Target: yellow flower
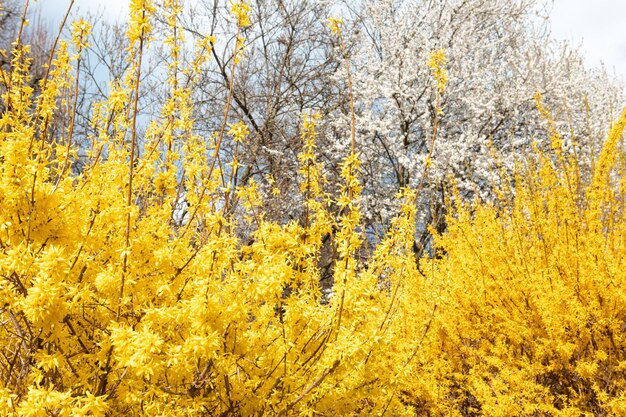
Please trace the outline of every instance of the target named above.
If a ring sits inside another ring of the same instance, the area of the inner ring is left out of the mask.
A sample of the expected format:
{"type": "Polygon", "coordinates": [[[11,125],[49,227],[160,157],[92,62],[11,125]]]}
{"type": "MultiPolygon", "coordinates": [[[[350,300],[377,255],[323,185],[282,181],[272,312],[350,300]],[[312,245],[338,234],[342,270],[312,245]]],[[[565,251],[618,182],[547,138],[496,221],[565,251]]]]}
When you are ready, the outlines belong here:
{"type": "Polygon", "coordinates": [[[340,35],[341,35],[341,28],[345,23],[343,19],[332,17],[328,19],[328,26],[333,34],[340,35]]]}
{"type": "Polygon", "coordinates": [[[246,38],[242,36],[238,36],[236,40],[236,42],[233,59],[234,57],[234,63],[237,64],[239,63],[245,51],[245,42],[246,38]]]}
{"type": "Polygon", "coordinates": [[[92,27],[90,23],[82,19],[74,22],[71,24],[72,42],[79,51],[90,46],[86,41],[88,37],[92,31],[92,27]]]}
{"type": "Polygon", "coordinates": [[[227,133],[233,136],[233,142],[243,142],[245,138],[249,135],[249,128],[242,122],[234,124],[229,124],[230,129],[227,133]]]}
{"type": "Polygon", "coordinates": [[[242,0],[236,1],[231,1],[231,13],[236,17],[238,26],[242,28],[247,27],[251,25],[250,14],[251,10],[250,5],[246,2],[242,0]]]}
{"type": "Polygon", "coordinates": [[[434,78],[436,82],[437,89],[440,95],[442,95],[448,82],[448,73],[444,67],[446,63],[445,51],[441,49],[431,53],[429,61],[427,63],[428,67],[432,70],[434,78]]]}

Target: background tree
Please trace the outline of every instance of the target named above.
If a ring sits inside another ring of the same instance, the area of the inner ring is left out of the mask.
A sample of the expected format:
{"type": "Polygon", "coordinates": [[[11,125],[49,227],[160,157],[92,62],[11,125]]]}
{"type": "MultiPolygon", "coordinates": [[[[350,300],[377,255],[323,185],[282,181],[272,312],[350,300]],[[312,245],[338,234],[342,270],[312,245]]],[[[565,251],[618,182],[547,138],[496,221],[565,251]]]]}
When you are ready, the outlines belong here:
{"type": "MultiPolygon", "coordinates": [[[[297,168],[297,156],[302,148],[299,129],[302,114],[310,110],[323,112],[335,105],[336,98],[328,88],[330,77],[337,69],[338,63],[332,58],[333,51],[324,20],[327,9],[323,3],[315,0],[296,1],[286,0],[257,0],[251,2],[251,25],[244,30],[245,48],[235,76],[232,94],[232,120],[243,120],[251,131],[248,140],[238,151],[242,166],[238,172],[238,183],[244,185],[252,178],[256,179],[266,199],[265,212],[272,218],[286,220],[299,216],[297,210],[284,210],[289,207],[296,207],[292,200],[297,197],[297,180],[291,175],[283,175],[297,168]]],[[[181,25],[192,38],[217,37],[218,41],[212,52],[212,60],[194,92],[200,132],[214,131],[222,116],[219,109],[223,108],[231,79],[232,56],[230,52],[236,39],[226,14],[230,3],[222,0],[203,0],[187,10],[181,25]]],[[[232,157],[234,147],[227,142],[224,147],[225,158],[232,157]]]]}
{"type": "MultiPolygon", "coordinates": [[[[544,123],[532,109],[535,92],[540,91],[555,112],[557,126],[566,133],[563,139],[569,152],[579,152],[584,175],[589,175],[590,157],[596,153],[616,107],[624,102],[623,87],[602,69],[587,70],[578,51],[550,39],[548,22],[538,16],[543,2],[532,0],[504,1],[469,0],[442,2],[414,0],[377,0],[343,4],[350,17],[353,75],[358,113],[358,147],[362,153],[366,218],[372,234],[380,225],[384,228],[389,214],[394,212],[393,197],[402,186],[416,187],[427,162],[436,122],[438,131],[432,161],[419,201],[420,225],[415,247],[419,256],[430,243],[428,225],[443,231],[444,199],[448,193],[449,177],[459,186],[464,197],[492,198],[492,186],[497,185],[499,168],[511,169],[515,158],[529,151],[528,145],[534,138],[547,145],[544,123]],[[449,80],[441,105],[444,114],[438,116],[435,104],[436,88],[427,65],[429,53],[441,49],[445,50],[449,80]]],[[[335,161],[346,150],[349,121],[348,111],[343,106],[343,111],[333,112],[328,135],[328,145],[323,147],[329,160],[335,161]]],[[[339,66],[334,79],[339,84],[345,82],[345,70],[339,66]]]]}
{"type": "MultiPolygon", "coordinates": [[[[232,78],[232,110],[227,123],[245,122],[251,133],[246,142],[236,146],[227,136],[220,149],[226,162],[236,153],[240,164],[234,176],[235,183],[244,185],[254,177],[263,195],[267,216],[282,221],[302,217],[295,177],[284,173],[294,171],[302,144],[297,131],[302,112],[310,109],[323,115],[320,149],[325,171],[338,179],[340,159],[346,154],[349,114],[343,56],[324,23],[331,10],[346,13],[346,51],[352,67],[356,95],[358,146],[363,160],[365,227],[373,241],[388,227],[387,220],[397,208],[391,203],[396,192],[405,185],[417,186],[427,170],[418,201],[420,217],[415,249],[418,256],[430,246],[429,226],[444,231],[443,215],[449,175],[459,182],[463,197],[491,198],[499,168],[510,169],[517,155],[527,152],[531,137],[548,144],[544,123],[532,112],[534,92],[541,91],[554,114],[569,151],[580,153],[581,175],[590,175],[590,156],[597,152],[613,111],[624,99],[622,86],[603,69],[586,70],[580,53],[550,39],[548,22],[539,15],[546,4],[538,0],[499,1],[473,0],[438,2],[415,0],[371,0],[359,2],[323,1],[257,0],[252,3],[251,26],[244,28],[245,45],[236,74],[232,75],[232,49],[236,39],[229,12],[230,3],[222,0],[206,0],[181,5],[179,53],[182,62],[192,62],[194,42],[216,36],[217,42],[199,80],[189,87],[194,105],[195,131],[208,141],[224,117],[221,112],[228,97],[232,78]],[[427,64],[431,52],[444,48],[449,81],[440,103],[443,114],[437,115],[432,71],[427,64]],[[435,122],[438,126],[434,148],[432,142],[435,122]]],[[[120,80],[129,63],[124,60],[126,23],[99,21],[90,40],[93,46],[83,58],[73,136],[87,149],[94,107],[110,90],[109,80],[120,80]]],[[[167,100],[167,51],[157,36],[143,64],[137,152],[143,152],[145,123],[154,104],[167,100]]],[[[14,0],[6,6],[5,25],[15,28],[20,19],[20,4],[14,0]]],[[[164,16],[156,16],[155,32],[165,33],[167,26],[164,16]]],[[[74,168],[79,170],[86,153],[81,152],[74,168]]],[[[238,207],[236,196],[231,196],[233,211],[238,207]]],[[[69,123],[58,121],[59,128],[69,123]]]]}

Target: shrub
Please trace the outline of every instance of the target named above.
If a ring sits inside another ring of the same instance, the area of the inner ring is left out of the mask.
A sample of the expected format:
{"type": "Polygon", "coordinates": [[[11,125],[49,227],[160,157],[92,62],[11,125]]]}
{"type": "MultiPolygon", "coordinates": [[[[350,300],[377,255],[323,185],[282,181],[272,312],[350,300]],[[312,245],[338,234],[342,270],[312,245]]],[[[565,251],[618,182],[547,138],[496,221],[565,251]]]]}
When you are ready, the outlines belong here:
{"type": "MultiPolygon", "coordinates": [[[[449,231],[437,238],[438,250],[445,254],[439,260],[423,261],[426,286],[438,306],[428,344],[420,358],[423,368],[415,371],[415,377],[427,380],[406,389],[415,404],[429,404],[432,410],[441,410],[441,403],[454,407],[463,415],[559,415],[623,415],[626,404],[626,381],[623,370],[626,365],[626,301],[624,297],[626,248],[626,216],[623,150],[621,146],[626,119],[626,110],[613,125],[601,153],[596,158],[592,179],[586,184],[579,175],[576,155],[565,155],[559,135],[549,120],[553,149],[528,156],[518,165],[515,176],[503,182],[513,186],[501,188],[499,200],[492,203],[454,201],[454,215],[449,217],[449,231]]],[[[538,109],[550,118],[539,97],[538,109]]]]}
{"type": "MultiPolygon", "coordinates": [[[[624,391],[626,305],[623,294],[626,241],[624,159],[619,146],[626,121],[626,112],[613,126],[588,184],[581,179],[577,157],[562,150],[562,142],[546,109],[537,101],[552,137],[552,150],[521,159],[514,178],[503,172],[499,197],[490,203],[461,201],[458,194],[449,204],[449,231],[437,237],[437,257],[415,261],[414,244],[417,190],[404,189],[397,195],[401,207],[385,236],[372,248],[364,236],[360,202],[359,159],[354,143],[342,166],[338,197],[329,197],[322,167],[316,156],[316,115],[303,116],[298,176],[302,217],[281,225],[265,219],[257,183],[237,186],[238,144],[247,139],[248,129],[241,123],[229,123],[229,96],[220,130],[207,141],[195,129],[189,90],[215,40],[205,38],[188,68],[176,56],[182,40],[177,25],[178,1],[168,1],[163,11],[172,30],[164,43],[170,47],[169,96],[140,135],[138,101],[142,93],[141,62],[152,35],[150,23],[155,10],[149,1],[132,1],[128,39],[129,70],[124,80],[113,81],[107,100],[95,106],[92,133],[79,142],[73,137],[82,52],[88,47],[89,25],[81,20],[72,26],[72,45],[61,40],[35,95],[30,79],[28,46],[15,42],[9,70],[2,69],[2,114],[0,128],[0,406],[3,415],[168,415],[540,415],[621,414],[626,406],[624,391]],[[332,269],[331,293],[322,292],[322,258],[329,258],[332,269]],[[227,165],[220,147],[224,140],[232,140],[234,152],[227,165]],[[50,129],[59,114],[69,114],[61,129],[50,129]]],[[[234,74],[245,41],[241,31],[248,23],[248,5],[233,1],[238,30],[231,70],[234,74]]],[[[432,64],[437,83],[444,83],[443,52],[435,53],[432,64]]],[[[333,31],[340,33],[339,20],[333,20],[333,31]]],[[[433,103],[439,118],[440,96],[433,103]]]]}

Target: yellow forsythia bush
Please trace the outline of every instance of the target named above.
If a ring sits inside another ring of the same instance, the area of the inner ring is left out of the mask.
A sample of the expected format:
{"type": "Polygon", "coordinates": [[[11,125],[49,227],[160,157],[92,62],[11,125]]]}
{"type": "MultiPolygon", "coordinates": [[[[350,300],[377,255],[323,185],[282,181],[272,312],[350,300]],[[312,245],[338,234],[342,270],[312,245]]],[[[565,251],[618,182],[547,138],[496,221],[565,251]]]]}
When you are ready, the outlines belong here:
{"type": "MultiPolygon", "coordinates": [[[[82,50],[88,47],[89,24],[73,24],[73,43],[60,42],[36,93],[30,80],[28,46],[17,42],[2,73],[2,113],[0,127],[0,416],[119,416],[512,415],[625,414],[626,320],[625,283],[626,241],[624,157],[618,152],[626,114],[614,125],[588,185],[578,179],[576,158],[564,154],[554,128],[552,152],[524,161],[493,203],[452,201],[448,233],[437,238],[438,257],[416,261],[413,254],[416,192],[407,189],[398,194],[402,206],[385,236],[369,254],[361,230],[359,158],[349,154],[342,168],[343,186],[334,203],[324,190],[325,180],[315,154],[316,116],[304,116],[299,171],[304,219],[282,225],[265,220],[256,182],[235,188],[236,152],[229,171],[219,158],[224,137],[237,144],[249,134],[243,124],[228,125],[228,103],[222,129],[208,140],[195,132],[190,91],[215,39],[201,41],[188,69],[178,59],[181,30],[176,30],[179,1],[165,1],[163,12],[172,29],[164,43],[170,47],[169,96],[139,139],[137,124],[142,59],[151,34],[152,2],[131,1],[127,77],[111,84],[108,100],[95,105],[90,134],[77,145],[74,130],[82,50]],[[327,236],[335,243],[332,295],[322,295],[320,261],[327,236]],[[183,197],[189,207],[184,216],[177,204],[183,197]],[[246,228],[251,235],[244,242],[237,231],[246,228]]],[[[245,2],[232,2],[239,31],[250,22],[245,2]]],[[[245,41],[241,36],[232,55],[237,59],[245,41]]]]}
{"type": "MultiPolygon", "coordinates": [[[[420,299],[420,281],[412,253],[415,194],[403,192],[404,204],[388,235],[368,261],[362,257],[363,238],[360,229],[358,158],[352,153],[342,170],[345,182],[337,202],[342,214],[332,215],[319,162],[315,159],[315,116],[305,117],[302,128],[301,178],[305,220],[281,225],[264,220],[258,189],[253,180],[242,188],[224,180],[237,167],[236,154],[229,172],[220,160],[220,144],[232,135],[233,144],[246,139],[247,129],[243,124],[225,125],[210,141],[194,132],[190,90],[215,39],[201,41],[189,68],[183,69],[178,58],[181,30],[172,30],[164,45],[170,46],[169,97],[140,138],[137,125],[142,59],[151,36],[152,2],[132,1],[129,32],[129,68],[126,79],[112,83],[107,101],[95,105],[91,130],[78,147],[74,129],[82,50],[88,46],[89,27],[84,21],[73,26],[73,45],[61,41],[36,94],[30,80],[28,46],[16,42],[9,69],[2,68],[2,113],[0,129],[0,416],[49,416],[331,415],[396,413],[412,414],[396,396],[412,352],[401,341],[424,325],[414,303],[420,299]],[[334,234],[336,251],[332,297],[321,294],[319,260],[324,237],[334,234]],[[248,229],[251,237],[242,243],[236,230],[248,229]],[[177,203],[184,198],[189,210],[183,216],[177,203]],[[238,202],[237,217],[230,209],[238,202]]],[[[164,11],[171,28],[176,29],[179,2],[169,1],[164,11]]],[[[245,3],[232,3],[239,29],[247,24],[245,3]]],[[[233,56],[240,54],[242,37],[233,56]]]]}
{"type": "Polygon", "coordinates": [[[563,143],[538,96],[538,110],[548,118],[552,149],[545,152],[538,151],[520,163],[514,176],[502,175],[509,187],[501,187],[495,202],[468,204],[456,199],[451,210],[455,213],[448,218],[448,232],[436,239],[441,259],[422,261],[427,290],[437,306],[432,325],[405,391],[405,401],[412,404],[419,414],[479,416],[584,416],[626,415],[626,162],[623,146],[626,110],[612,126],[601,153],[596,159],[592,179],[587,185],[580,179],[578,162],[574,154],[568,156],[562,149],[563,143]]]}

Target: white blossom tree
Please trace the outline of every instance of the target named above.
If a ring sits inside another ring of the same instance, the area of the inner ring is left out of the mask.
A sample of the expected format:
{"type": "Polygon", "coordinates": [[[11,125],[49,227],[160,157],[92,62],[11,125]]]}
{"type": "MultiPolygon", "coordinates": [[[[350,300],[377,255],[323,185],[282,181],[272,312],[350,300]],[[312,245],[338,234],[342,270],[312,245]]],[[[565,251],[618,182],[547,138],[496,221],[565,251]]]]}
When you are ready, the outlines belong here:
{"type": "MultiPolygon", "coordinates": [[[[535,109],[534,96],[540,91],[563,135],[566,149],[588,155],[596,152],[609,125],[611,110],[624,101],[622,86],[603,69],[587,70],[578,51],[552,40],[549,33],[549,24],[539,13],[545,5],[537,0],[456,0],[442,1],[420,0],[364,0],[356,6],[346,1],[343,8],[349,10],[347,33],[357,112],[358,147],[363,161],[365,190],[364,201],[368,217],[369,231],[375,233],[393,211],[393,196],[403,186],[419,186],[423,173],[427,172],[420,198],[423,235],[417,236],[415,248],[419,255],[427,248],[430,236],[426,224],[443,230],[443,200],[452,176],[463,195],[489,198],[490,189],[496,180],[498,164],[510,169],[518,153],[527,152],[533,139],[546,144],[545,122],[535,109]],[[435,81],[427,64],[431,52],[444,49],[449,80],[440,105],[443,114],[437,114],[435,81]],[[435,130],[437,130],[430,169],[425,169],[435,130]]],[[[335,161],[347,153],[350,116],[346,106],[342,111],[334,112],[330,118],[328,138],[331,144],[328,156],[335,161]]],[[[340,67],[334,78],[339,86],[345,83],[345,70],[340,67]]]]}

